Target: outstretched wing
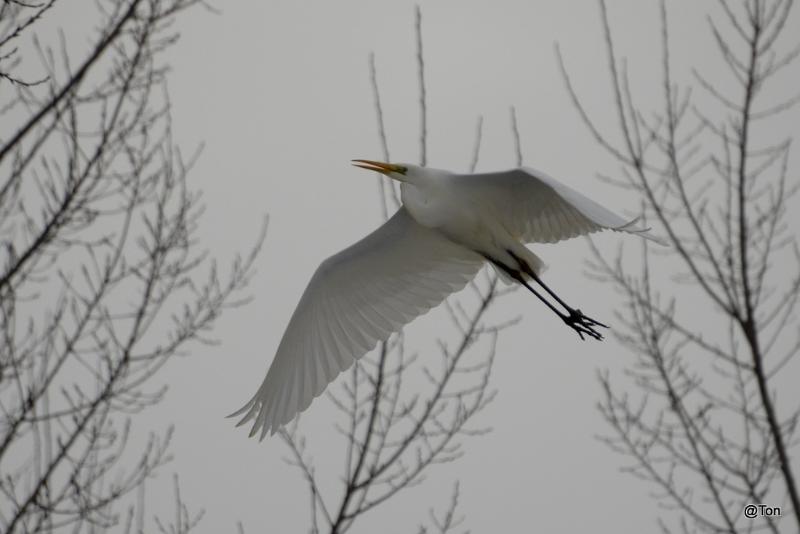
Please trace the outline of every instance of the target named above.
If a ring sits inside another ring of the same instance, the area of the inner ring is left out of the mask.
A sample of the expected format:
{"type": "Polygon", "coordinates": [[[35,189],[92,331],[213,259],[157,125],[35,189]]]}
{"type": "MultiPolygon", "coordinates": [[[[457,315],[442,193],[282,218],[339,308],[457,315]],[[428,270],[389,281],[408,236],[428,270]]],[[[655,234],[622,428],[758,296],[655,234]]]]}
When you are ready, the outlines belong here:
{"type": "Polygon", "coordinates": [[[648,229],[636,225],[637,220],[626,220],[601,205],[544,173],[530,168],[520,168],[502,172],[456,176],[457,180],[469,184],[469,190],[471,194],[492,205],[494,216],[515,236],[525,242],[553,243],[558,241],[607,229],[632,233],[653,241],[663,244],[660,240],[648,233],[648,229]]]}
{"type": "Polygon", "coordinates": [[[483,265],[483,258],[432,230],[419,225],[402,206],[387,222],[362,240],[321,263],[303,294],[284,334],[266,377],[253,398],[232,416],[244,415],[239,425],[254,419],[250,435],[272,433],[307,408],[334,378],[382,341],[418,316],[438,305],[450,294],[464,287],[483,265]]]}

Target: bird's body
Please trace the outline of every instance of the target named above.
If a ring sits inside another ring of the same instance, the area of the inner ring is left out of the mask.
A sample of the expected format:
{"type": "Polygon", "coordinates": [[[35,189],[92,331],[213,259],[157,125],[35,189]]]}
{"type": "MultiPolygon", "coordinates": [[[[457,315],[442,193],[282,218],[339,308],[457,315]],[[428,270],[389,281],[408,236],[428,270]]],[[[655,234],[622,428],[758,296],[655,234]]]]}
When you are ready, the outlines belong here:
{"type": "MultiPolygon", "coordinates": [[[[512,251],[538,273],[543,269],[544,263],[523,244],[517,229],[506,225],[502,214],[503,198],[493,198],[483,186],[484,180],[478,175],[462,175],[434,169],[427,180],[416,183],[403,183],[400,187],[403,206],[418,224],[434,230],[452,241],[481,256],[496,259],[510,266],[517,267],[507,251],[512,251]]],[[[493,179],[508,181],[500,174],[493,174],[493,179]]]]}
{"type": "Polygon", "coordinates": [[[543,173],[525,168],[496,173],[466,175],[409,165],[396,165],[355,159],[361,167],[380,172],[400,181],[403,206],[383,225],[357,243],[322,262],[309,283],[287,327],[269,371],[254,397],[233,416],[245,414],[239,424],[254,420],[251,434],[274,432],[308,406],[340,372],[419,315],[436,306],[450,294],[463,288],[488,261],[508,281],[514,280],[527,287],[583,338],[584,334],[601,340],[595,326],[605,326],[568,306],[539,279],[545,263],[524,245],[533,242],[553,242],[606,229],[630,232],[655,240],[642,229],[543,173]],[[564,314],[529,284],[533,280],[568,311],[564,314]]]}
{"type": "Polygon", "coordinates": [[[498,248],[496,244],[501,240],[507,244],[514,240],[492,215],[491,206],[477,204],[469,191],[455,187],[453,182],[459,177],[454,174],[438,171],[423,183],[403,183],[400,187],[403,206],[417,223],[438,232],[452,241],[474,252],[481,254],[487,254],[498,248]]]}

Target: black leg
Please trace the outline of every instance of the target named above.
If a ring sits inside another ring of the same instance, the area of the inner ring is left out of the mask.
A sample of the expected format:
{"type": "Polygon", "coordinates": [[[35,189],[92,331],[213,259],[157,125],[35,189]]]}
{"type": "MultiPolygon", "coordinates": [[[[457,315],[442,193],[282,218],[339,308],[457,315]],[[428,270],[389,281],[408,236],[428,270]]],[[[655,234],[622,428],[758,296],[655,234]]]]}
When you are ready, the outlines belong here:
{"type": "Polygon", "coordinates": [[[581,318],[590,324],[606,328],[610,328],[608,326],[596,320],[584,315],[579,309],[574,309],[568,305],[553,291],[534,273],[530,272],[529,274],[535,282],[543,288],[566,309],[570,312],[570,317],[577,317],[581,318]]]}
{"type": "Polygon", "coordinates": [[[525,263],[520,261],[509,251],[510,254],[519,262],[521,267],[525,268],[529,275],[538,283],[570,313],[565,314],[559,310],[541,294],[529,285],[522,275],[521,271],[511,269],[499,262],[487,257],[487,259],[533,293],[555,313],[569,326],[576,331],[582,340],[585,340],[584,334],[601,341],[604,337],[593,327],[598,326],[609,328],[601,323],[584,315],[580,310],[574,309],[565,304],[560,298],[545,285],[540,280],[525,263]]]}

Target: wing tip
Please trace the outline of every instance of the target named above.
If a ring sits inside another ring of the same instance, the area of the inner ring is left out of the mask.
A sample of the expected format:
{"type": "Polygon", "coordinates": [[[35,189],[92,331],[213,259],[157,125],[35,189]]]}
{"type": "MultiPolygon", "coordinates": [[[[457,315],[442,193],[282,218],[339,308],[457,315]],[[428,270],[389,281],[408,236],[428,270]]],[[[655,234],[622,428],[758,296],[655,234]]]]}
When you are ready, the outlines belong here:
{"type": "Polygon", "coordinates": [[[236,428],[240,427],[254,419],[252,426],[248,433],[248,438],[252,438],[260,432],[259,441],[263,441],[268,431],[273,436],[280,425],[276,425],[272,421],[268,421],[266,417],[261,415],[265,407],[263,405],[259,405],[258,400],[254,398],[238,410],[226,416],[226,418],[230,418],[237,417],[243,414],[245,415],[235,424],[236,428]]]}
{"type": "MultiPolygon", "coordinates": [[[[225,418],[234,418],[239,416],[243,414],[251,408],[253,404],[253,401],[249,401],[249,402],[239,409],[225,416],[225,418]]],[[[238,426],[248,419],[246,415],[236,426],[238,426]]]]}
{"type": "Polygon", "coordinates": [[[611,228],[613,230],[634,234],[663,246],[669,246],[669,243],[661,238],[655,236],[649,233],[652,227],[633,227],[641,219],[641,215],[619,226],[611,228]]]}
{"type": "Polygon", "coordinates": [[[235,424],[235,427],[240,427],[253,420],[252,426],[248,433],[248,438],[252,438],[258,436],[258,440],[261,442],[269,435],[270,437],[274,435],[282,428],[310,405],[312,398],[310,400],[293,413],[288,411],[282,415],[267,412],[267,401],[260,398],[260,391],[241,408],[225,417],[230,418],[242,416],[240,420],[235,424]]]}

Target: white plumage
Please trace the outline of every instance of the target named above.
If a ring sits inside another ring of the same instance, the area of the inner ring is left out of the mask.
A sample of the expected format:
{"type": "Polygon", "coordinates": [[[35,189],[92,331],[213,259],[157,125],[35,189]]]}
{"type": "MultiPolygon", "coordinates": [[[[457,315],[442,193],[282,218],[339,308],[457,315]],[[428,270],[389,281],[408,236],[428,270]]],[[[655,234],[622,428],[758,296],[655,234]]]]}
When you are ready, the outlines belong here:
{"type": "Polygon", "coordinates": [[[541,273],[543,262],[523,245],[527,243],[551,243],[605,229],[630,232],[655,241],[651,235],[588,198],[539,171],[526,168],[497,173],[463,175],[410,165],[396,165],[356,159],[358,166],[376,171],[401,181],[403,206],[387,221],[364,239],[323,261],[311,279],[290,320],[265,379],[251,400],[232,416],[244,415],[238,425],[254,421],[250,435],[273,433],[308,407],[336,376],[412,320],[440,304],[448,295],[463,288],[489,259],[506,279],[518,276],[521,283],[541,273]]]}

